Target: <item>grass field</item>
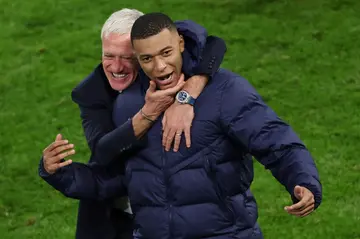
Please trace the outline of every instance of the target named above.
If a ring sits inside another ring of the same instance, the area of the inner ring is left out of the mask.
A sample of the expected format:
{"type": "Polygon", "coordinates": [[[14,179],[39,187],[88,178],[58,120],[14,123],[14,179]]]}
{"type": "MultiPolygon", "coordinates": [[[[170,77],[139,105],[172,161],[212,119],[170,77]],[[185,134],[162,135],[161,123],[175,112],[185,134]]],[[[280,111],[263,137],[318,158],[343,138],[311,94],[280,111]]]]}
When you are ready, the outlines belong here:
{"type": "Polygon", "coordinates": [[[290,198],[281,185],[260,165],[256,164],[255,182],[252,187],[259,206],[259,219],[265,238],[274,239],[282,238],[301,239],[337,238],[352,239],[360,238],[360,163],[358,153],[360,145],[360,0],[295,0],[291,1],[259,0],[205,0],[201,1],[179,0],[126,0],[121,1],[49,0],[14,1],[0,0],[1,11],[0,16],[0,72],[0,226],[0,239],[45,238],[63,239],[74,238],[77,208],[77,201],[65,198],[42,181],[36,173],[42,149],[50,143],[59,132],[76,144],[78,153],[72,160],[84,162],[88,160],[89,152],[83,135],[77,107],[70,99],[70,90],[99,64],[101,45],[99,35],[102,24],[111,13],[124,7],[136,8],[145,12],[162,11],[172,16],[174,20],[191,19],[206,27],[210,34],[221,36],[227,42],[228,50],[222,66],[241,74],[255,86],[267,102],[280,116],[291,124],[305,142],[315,158],[323,184],[323,202],[318,211],[306,218],[299,219],[286,214],[282,207],[290,203],[290,198]]]}

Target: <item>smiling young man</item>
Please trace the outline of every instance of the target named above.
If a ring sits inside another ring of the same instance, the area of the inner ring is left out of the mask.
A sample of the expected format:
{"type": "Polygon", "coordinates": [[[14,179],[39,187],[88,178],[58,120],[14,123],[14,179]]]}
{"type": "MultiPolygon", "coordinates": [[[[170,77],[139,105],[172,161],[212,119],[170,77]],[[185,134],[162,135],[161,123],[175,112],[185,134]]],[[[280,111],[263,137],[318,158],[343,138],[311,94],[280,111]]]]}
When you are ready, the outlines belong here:
{"type": "MultiPolygon", "coordinates": [[[[191,128],[192,148],[187,148],[182,144],[177,152],[167,152],[162,149],[161,120],[164,114],[150,115],[153,124],[146,136],[150,143],[130,157],[126,165],[125,179],[128,193],[135,218],[134,238],[199,238],[228,239],[233,238],[248,239],[263,238],[257,219],[257,205],[250,188],[253,178],[253,167],[252,156],[272,172],[273,176],[285,187],[291,196],[294,204],[285,208],[288,213],[297,216],[307,216],[320,205],[322,197],[322,189],[316,166],[309,152],[290,126],[280,119],[273,110],[262,101],[260,96],[248,81],[228,70],[220,69],[214,76],[199,97],[195,100],[185,92],[181,91],[177,94],[177,101],[181,102],[185,101],[194,103],[195,117],[191,128]]],[[[150,79],[150,88],[156,86],[162,90],[167,90],[177,84],[182,75],[182,68],[189,62],[181,57],[184,50],[184,40],[169,17],[160,13],[151,13],[141,17],[134,23],[131,33],[131,39],[136,56],[142,69],[146,75],[138,86],[134,85],[128,93],[117,97],[114,110],[114,122],[120,124],[143,104],[144,91],[150,79]],[[138,102],[120,115],[118,110],[127,101],[138,102]]]]}
{"type": "MultiPolygon", "coordinates": [[[[139,39],[133,40],[133,46],[142,69],[149,78],[154,81],[159,89],[164,90],[172,87],[176,85],[181,75],[182,65],[182,57],[179,57],[184,50],[185,44],[183,38],[178,34],[176,29],[169,28],[171,30],[164,30],[157,34],[144,39],[139,39]]],[[[132,32],[132,36],[136,36],[136,32],[132,32]]]]}

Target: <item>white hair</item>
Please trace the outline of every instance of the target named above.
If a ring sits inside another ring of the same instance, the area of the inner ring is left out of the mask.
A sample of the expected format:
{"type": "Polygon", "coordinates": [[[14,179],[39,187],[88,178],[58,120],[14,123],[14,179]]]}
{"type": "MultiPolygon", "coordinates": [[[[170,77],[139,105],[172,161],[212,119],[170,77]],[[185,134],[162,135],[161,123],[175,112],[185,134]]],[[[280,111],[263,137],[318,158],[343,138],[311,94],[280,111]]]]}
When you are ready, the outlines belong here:
{"type": "Polygon", "coordinates": [[[110,16],[106,21],[103,26],[101,32],[101,39],[108,36],[110,33],[123,34],[127,34],[131,32],[131,29],[134,23],[140,16],[144,15],[145,14],[135,9],[132,9],[124,8],[110,15],[110,16]]]}

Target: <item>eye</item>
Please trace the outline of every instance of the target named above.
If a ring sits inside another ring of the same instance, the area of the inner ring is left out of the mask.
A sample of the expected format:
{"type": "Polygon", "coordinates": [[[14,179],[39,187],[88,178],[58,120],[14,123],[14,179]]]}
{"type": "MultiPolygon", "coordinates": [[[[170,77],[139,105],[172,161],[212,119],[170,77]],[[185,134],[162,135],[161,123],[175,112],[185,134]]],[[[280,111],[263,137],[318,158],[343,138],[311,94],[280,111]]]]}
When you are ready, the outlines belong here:
{"type": "Polygon", "coordinates": [[[162,55],[165,56],[165,57],[170,55],[172,51],[171,50],[168,50],[164,51],[162,55]]]}
{"type": "Polygon", "coordinates": [[[103,57],[109,59],[110,59],[114,58],[114,55],[108,54],[104,54],[103,57]]]}
{"type": "Polygon", "coordinates": [[[131,61],[133,58],[130,56],[122,56],[122,59],[129,61],[131,61]]]}
{"type": "Polygon", "coordinates": [[[146,63],[151,61],[151,57],[147,56],[145,57],[144,57],[141,59],[143,63],[144,61],[146,63]]]}

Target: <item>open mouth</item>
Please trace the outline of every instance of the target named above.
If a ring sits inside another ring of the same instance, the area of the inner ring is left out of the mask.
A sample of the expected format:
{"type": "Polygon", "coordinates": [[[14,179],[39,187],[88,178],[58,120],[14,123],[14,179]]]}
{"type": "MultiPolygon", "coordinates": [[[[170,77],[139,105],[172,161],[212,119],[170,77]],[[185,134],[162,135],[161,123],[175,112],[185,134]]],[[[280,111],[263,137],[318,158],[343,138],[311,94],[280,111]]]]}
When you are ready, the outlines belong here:
{"type": "Polygon", "coordinates": [[[171,81],[173,74],[174,73],[169,73],[169,74],[159,77],[157,77],[157,80],[162,81],[171,81]]]}
{"type": "Polygon", "coordinates": [[[125,78],[130,74],[124,73],[112,73],[112,75],[115,79],[119,79],[120,80],[125,78]]]}
{"type": "Polygon", "coordinates": [[[173,79],[175,76],[173,71],[172,73],[164,75],[160,77],[156,77],[156,81],[159,86],[165,86],[171,84],[173,81],[173,79]]]}

